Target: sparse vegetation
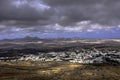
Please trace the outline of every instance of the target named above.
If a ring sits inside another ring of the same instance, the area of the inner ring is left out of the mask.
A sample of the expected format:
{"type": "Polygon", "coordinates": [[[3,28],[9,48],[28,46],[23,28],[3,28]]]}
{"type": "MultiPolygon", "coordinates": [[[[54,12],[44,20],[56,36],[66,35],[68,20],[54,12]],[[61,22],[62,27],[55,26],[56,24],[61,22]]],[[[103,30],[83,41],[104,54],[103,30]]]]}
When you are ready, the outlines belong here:
{"type": "Polygon", "coordinates": [[[1,62],[0,65],[0,80],[119,80],[120,78],[120,65],[116,65],[102,64],[89,64],[89,65],[73,63],[65,62],[32,62],[26,61],[28,62],[20,62],[16,63],[10,62],[1,62]]]}

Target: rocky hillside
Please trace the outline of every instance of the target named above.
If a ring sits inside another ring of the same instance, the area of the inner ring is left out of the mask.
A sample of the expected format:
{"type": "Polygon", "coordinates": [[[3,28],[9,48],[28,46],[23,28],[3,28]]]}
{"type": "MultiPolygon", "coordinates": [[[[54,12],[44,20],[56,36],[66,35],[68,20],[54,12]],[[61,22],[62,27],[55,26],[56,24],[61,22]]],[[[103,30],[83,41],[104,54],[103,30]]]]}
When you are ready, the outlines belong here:
{"type": "Polygon", "coordinates": [[[43,52],[38,50],[30,49],[26,50],[28,49],[20,50],[3,50],[3,53],[1,50],[0,56],[0,60],[3,61],[66,61],[74,63],[88,63],[86,64],[91,63],[118,63],[119,65],[120,61],[120,50],[116,50],[112,49],[114,50],[109,49],[111,50],[107,49],[109,50],[105,49],[97,49],[93,48],[85,49],[80,48],[76,47],[78,48],[71,48],[65,51],[55,51],[43,52]]]}

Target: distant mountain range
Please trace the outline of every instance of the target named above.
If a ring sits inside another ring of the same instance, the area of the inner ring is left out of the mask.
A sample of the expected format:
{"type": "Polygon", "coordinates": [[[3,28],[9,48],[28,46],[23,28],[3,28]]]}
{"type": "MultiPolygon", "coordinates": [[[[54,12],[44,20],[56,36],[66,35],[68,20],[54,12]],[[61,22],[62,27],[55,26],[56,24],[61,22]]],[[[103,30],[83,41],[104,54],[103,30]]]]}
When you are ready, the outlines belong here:
{"type": "Polygon", "coordinates": [[[103,40],[109,41],[112,40],[110,41],[115,40],[120,40],[120,39],[115,38],[111,39],[101,39],[87,38],[48,38],[42,39],[38,37],[33,37],[27,36],[23,38],[10,39],[6,39],[0,40],[1,41],[23,41],[30,42],[31,40],[31,42],[35,41],[44,40],[42,41],[48,40],[46,41],[51,40],[49,41],[54,40],[89,40],[90,41],[103,40]]]}
{"type": "Polygon", "coordinates": [[[27,41],[25,42],[30,41],[35,41],[42,40],[40,38],[36,37],[30,37],[29,36],[22,38],[10,39],[6,39],[0,40],[1,41],[27,41]]]}
{"type": "Polygon", "coordinates": [[[71,38],[67,38],[51,39],[41,39],[37,37],[30,37],[28,36],[24,38],[12,39],[9,40],[9,39],[0,40],[0,48],[54,48],[61,47],[59,48],[64,47],[69,47],[82,46],[86,46],[90,45],[94,46],[98,45],[101,46],[105,45],[103,46],[120,46],[120,39],[87,39],[71,38]]]}

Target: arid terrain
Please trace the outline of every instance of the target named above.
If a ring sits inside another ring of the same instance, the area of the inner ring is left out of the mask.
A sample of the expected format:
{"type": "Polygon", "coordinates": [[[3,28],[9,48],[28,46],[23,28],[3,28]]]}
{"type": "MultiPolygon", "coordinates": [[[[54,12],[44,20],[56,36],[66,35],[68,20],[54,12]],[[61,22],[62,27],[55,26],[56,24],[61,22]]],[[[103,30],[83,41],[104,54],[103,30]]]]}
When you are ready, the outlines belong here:
{"type": "Polygon", "coordinates": [[[0,80],[120,80],[120,41],[119,39],[99,40],[90,40],[66,39],[56,40],[58,39],[52,40],[42,40],[30,38],[31,39],[12,40],[8,40],[0,41],[0,80]]]}
{"type": "Polygon", "coordinates": [[[63,62],[15,62],[17,63],[13,62],[1,62],[0,65],[0,80],[120,80],[120,66],[118,65],[102,64],[88,64],[90,65],[82,64],[73,63],[63,62]]]}

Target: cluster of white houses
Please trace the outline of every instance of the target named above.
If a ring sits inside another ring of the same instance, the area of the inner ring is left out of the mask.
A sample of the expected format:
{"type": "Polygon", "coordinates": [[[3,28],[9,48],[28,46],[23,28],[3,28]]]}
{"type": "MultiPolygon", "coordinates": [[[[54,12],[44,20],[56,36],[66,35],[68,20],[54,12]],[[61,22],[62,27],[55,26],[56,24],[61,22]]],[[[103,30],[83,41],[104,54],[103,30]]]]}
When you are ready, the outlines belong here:
{"type": "Polygon", "coordinates": [[[111,62],[120,63],[120,52],[112,51],[103,52],[99,50],[96,49],[92,50],[87,49],[83,49],[82,51],[77,50],[73,51],[72,50],[70,51],[54,52],[50,52],[46,53],[39,52],[39,54],[37,55],[31,54],[27,54],[26,56],[26,54],[21,56],[9,57],[0,57],[0,60],[3,61],[7,60],[8,61],[30,61],[28,60],[33,61],[67,61],[75,63],[98,63],[111,62]]]}

